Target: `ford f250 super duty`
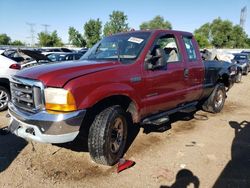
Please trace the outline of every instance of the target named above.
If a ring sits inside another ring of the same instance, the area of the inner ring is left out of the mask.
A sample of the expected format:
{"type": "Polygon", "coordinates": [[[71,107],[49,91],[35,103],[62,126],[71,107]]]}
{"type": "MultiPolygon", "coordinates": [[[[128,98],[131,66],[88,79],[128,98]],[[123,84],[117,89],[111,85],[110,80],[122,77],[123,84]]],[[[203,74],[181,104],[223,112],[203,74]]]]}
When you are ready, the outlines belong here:
{"type": "Polygon", "coordinates": [[[95,162],[107,165],[114,165],[124,153],[128,133],[128,126],[139,124],[147,124],[158,125],[168,122],[170,114],[199,106],[208,112],[216,113],[222,110],[226,97],[226,92],[233,84],[235,77],[236,69],[234,65],[212,61],[202,62],[197,43],[191,33],[171,30],[152,30],[150,31],[136,31],[116,34],[104,38],[90,49],[79,61],[37,66],[20,71],[12,79],[10,83],[12,98],[9,104],[9,112],[11,119],[9,130],[20,137],[46,143],[62,143],[69,142],[75,139],[80,129],[88,128],[88,147],[91,157],[95,162]],[[85,119],[93,115],[89,129],[85,119]]]}

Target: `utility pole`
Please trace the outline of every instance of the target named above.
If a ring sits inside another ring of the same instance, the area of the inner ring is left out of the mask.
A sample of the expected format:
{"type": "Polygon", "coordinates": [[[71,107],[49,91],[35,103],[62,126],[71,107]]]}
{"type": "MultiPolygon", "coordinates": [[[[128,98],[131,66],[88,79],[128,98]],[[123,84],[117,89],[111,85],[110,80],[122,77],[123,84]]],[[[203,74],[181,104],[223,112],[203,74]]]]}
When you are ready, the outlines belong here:
{"type": "Polygon", "coordinates": [[[48,33],[48,27],[50,27],[50,25],[46,24],[42,24],[43,28],[44,26],[44,31],[47,35],[48,33]]]}
{"type": "Polygon", "coordinates": [[[247,14],[247,6],[244,6],[241,10],[240,21],[240,25],[244,30],[245,28],[245,26],[247,14]]]}
{"type": "Polygon", "coordinates": [[[34,46],[35,42],[35,33],[34,26],[35,28],[35,23],[30,23],[26,22],[26,23],[30,28],[29,33],[30,31],[30,37],[29,37],[31,40],[31,46],[34,46]]]}

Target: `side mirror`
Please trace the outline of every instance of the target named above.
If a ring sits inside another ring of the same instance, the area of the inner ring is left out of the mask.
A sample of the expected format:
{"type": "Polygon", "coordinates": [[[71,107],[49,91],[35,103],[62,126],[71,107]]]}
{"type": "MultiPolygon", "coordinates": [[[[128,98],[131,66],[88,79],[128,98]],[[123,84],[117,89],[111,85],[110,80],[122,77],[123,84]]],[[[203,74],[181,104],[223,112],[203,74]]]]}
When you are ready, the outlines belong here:
{"type": "Polygon", "coordinates": [[[146,58],[145,59],[146,65],[146,69],[148,70],[152,70],[159,69],[165,67],[166,67],[167,63],[167,60],[165,52],[163,49],[158,47],[153,50],[152,54],[156,54],[154,55],[147,54],[146,58]]]}

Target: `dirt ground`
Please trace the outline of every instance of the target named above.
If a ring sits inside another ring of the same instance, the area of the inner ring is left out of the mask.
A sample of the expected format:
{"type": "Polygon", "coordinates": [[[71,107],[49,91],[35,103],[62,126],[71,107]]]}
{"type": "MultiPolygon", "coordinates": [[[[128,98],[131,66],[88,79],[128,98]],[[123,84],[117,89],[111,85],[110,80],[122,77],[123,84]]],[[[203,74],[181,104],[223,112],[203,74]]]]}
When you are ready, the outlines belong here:
{"type": "MultiPolygon", "coordinates": [[[[250,92],[250,76],[245,76],[240,84],[235,84],[229,92],[223,111],[218,114],[212,114],[201,111],[198,111],[194,114],[177,114],[171,117],[172,121],[167,131],[160,131],[154,127],[135,128],[131,130],[130,146],[124,158],[134,160],[136,163],[133,167],[117,174],[116,170],[116,166],[110,167],[95,164],[91,160],[85,146],[75,148],[72,144],[59,146],[29,142],[10,134],[6,135],[0,135],[0,187],[28,187],[32,188],[47,187],[145,187],[188,187],[200,187],[204,188],[217,187],[250,187],[250,92]]],[[[8,126],[8,118],[6,118],[6,111],[0,114],[0,127],[8,126]]]]}

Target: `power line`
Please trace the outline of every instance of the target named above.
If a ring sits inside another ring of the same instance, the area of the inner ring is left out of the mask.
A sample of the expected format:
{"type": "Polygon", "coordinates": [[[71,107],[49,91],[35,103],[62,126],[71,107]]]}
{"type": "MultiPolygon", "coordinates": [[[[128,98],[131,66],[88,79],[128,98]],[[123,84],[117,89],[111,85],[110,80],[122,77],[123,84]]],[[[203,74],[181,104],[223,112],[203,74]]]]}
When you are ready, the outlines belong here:
{"type": "Polygon", "coordinates": [[[34,28],[36,24],[34,23],[30,23],[26,22],[26,23],[30,28],[29,32],[30,30],[30,37],[28,38],[31,38],[31,46],[34,46],[35,42],[35,32],[34,28]]]}
{"type": "Polygon", "coordinates": [[[48,27],[50,27],[50,25],[46,24],[42,24],[43,27],[44,25],[44,31],[47,35],[48,31],[48,27]]]}

